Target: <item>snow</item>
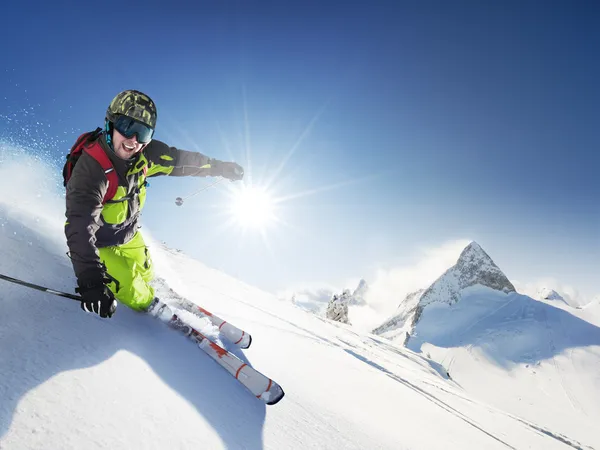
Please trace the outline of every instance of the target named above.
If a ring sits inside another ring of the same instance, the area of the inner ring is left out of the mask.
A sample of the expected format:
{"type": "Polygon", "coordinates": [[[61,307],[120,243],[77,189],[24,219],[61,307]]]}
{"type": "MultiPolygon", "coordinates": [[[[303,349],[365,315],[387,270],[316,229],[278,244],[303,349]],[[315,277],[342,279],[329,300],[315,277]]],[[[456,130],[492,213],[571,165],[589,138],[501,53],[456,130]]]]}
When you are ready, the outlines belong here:
{"type": "MultiPolygon", "coordinates": [[[[357,331],[354,327],[320,318],[160,244],[146,234],[158,274],[172,290],[253,334],[250,350],[227,349],[282,385],[287,395],[279,404],[269,407],[249,394],[240,384],[187,339],[150,316],[120,306],[112,320],[104,320],[81,311],[77,302],[0,281],[0,448],[121,449],[205,448],[210,449],[480,449],[533,448],[537,449],[600,448],[597,426],[600,418],[600,346],[599,323],[587,321],[596,308],[568,311],[514,293],[504,294],[474,285],[462,293],[460,303],[428,305],[417,327],[417,336],[409,340],[413,350],[401,348],[382,337],[357,331]]],[[[15,180],[21,175],[8,160],[0,165],[0,273],[72,293],[75,283],[63,236],[64,206],[61,192],[29,177],[21,192],[15,180]],[[10,197],[17,185],[20,200],[10,197]]],[[[33,159],[30,173],[47,173],[52,169],[33,159]]]]}
{"type": "Polygon", "coordinates": [[[407,295],[405,299],[401,302],[395,314],[382,325],[373,330],[374,334],[380,335],[399,344],[404,345],[407,335],[412,332],[414,316],[421,297],[425,290],[421,289],[407,295]]]}
{"type": "Polygon", "coordinates": [[[564,297],[554,290],[546,287],[544,287],[539,290],[536,297],[535,298],[542,300],[555,300],[562,301],[566,303],[564,297]]]}
{"type": "Polygon", "coordinates": [[[469,392],[497,407],[526,419],[548,424],[555,433],[565,436],[587,436],[588,442],[599,441],[594,429],[600,416],[600,328],[585,313],[568,307],[562,308],[516,293],[503,293],[478,285],[463,291],[461,302],[454,305],[439,304],[425,309],[407,345],[411,350],[424,352],[447,368],[453,379],[469,392]]]}

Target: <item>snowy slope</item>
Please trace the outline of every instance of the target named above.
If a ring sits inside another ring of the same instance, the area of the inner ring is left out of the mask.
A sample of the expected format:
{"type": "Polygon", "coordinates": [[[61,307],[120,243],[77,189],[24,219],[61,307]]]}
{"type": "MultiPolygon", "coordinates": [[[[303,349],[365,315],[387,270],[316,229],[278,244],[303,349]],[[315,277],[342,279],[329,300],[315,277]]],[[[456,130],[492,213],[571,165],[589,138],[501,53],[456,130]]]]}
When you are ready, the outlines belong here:
{"type": "Polygon", "coordinates": [[[427,289],[410,295],[400,304],[397,314],[376,329],[375,333],[430,357],[441,364],[449,373],[453,380],[467,391],[493,405],[532,420],[541,420],[566,435],[596,435],[592,431],[600,416],[600,329],[594,305],[584,309],[573,308],[556,292],[548,289],[538,292],[540,300],[516,293],[511,283],[479,245],[471,243],[461,254],[455,266],[451,267],[427,289]],[[538,410],[539,404],[548,404],[542,412],[538,410]]]}
{"type": "MultiPolygon", "coordinates": [[[[423,356],[394,346],[380,337],[355,332],[351,327],[323,320],[185,256],[155,243],[148,237],[158,273],[174,290],[253,334],[252,348],[234,353],[283,385],[287,395],[279,404],[267,408],[190,342],[151,317],[120,307],[114,318],[106,321],[83,313],[76,302],[0,281],[0,449],[186,448],[227,449],[401,449],[600,448],[598,437],[579,416],[565,417],[566,424],[555,424],[541,414],[554,402],[551,398],[540,400],[527,419],[515,413],[481,401],[481,393],[496,389],[483,377],[472,388],[475,395],[446,377],[444,368],[423,356]]],[[[75,282],[62,238],[63,208],[61,197],[31,181],[17,202],[4,191],[0,199],[0,272],[71,292],[75,282]]],[[[5,162],[0,167],[0,180],[10,179],[16,171],[5,162]]],[[[44,174],[48,167],[32,167],[44,174]]]]}
{"type": "Polygon", "coordinates": [[[600,421],[600,327],[590,314],[567,306],[557,307],[554,301],[542,302],[517,293],[505,294],[482,286],[474,286],[463,291],[461,301],[455,305],[437,304],[425,309],[407,345],[411,349],[429,355],[448,370],[452,379],[469,392],[499,408],[550,425],[553,430],[572,436],[588,435],[588,443],[598,442],[597,425],[600,421]],[[544,410],[538,409],[544,403],[544,410]]]}

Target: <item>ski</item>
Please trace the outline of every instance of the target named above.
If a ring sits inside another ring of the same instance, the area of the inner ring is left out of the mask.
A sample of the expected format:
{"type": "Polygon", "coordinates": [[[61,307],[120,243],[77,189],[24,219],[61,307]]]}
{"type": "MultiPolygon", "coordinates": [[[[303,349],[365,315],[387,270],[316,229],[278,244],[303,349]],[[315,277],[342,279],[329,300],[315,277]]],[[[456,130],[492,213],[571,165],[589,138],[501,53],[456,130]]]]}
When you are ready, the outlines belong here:
{"type": "Polygon", "coordinates": [[[198,316],[207,318],[214,326],[218,327],[220,334],[233,344],[243,349],[249,348],[252,342],[252,338],[250,334],[213,314],[207,310],[186,299],[182,298],[179,295],[174,306],[180,307],[182,309],[198,316]]]}
{"type": "Polygon", "coordinates": [[[226,370],[248,390],[257,398],[269,405],[273,405],[279,402],[283,398],[285,394],[280,385],[241,360],[237,357],[179,318],[176,314],[172,313],[170,309],[167,305],[163,304],[156,312],[151,313],[165,323],[171,328],[179,331],[198,344],[198,347],[214,360],[218,364],[226,370]]]}
{"type": "Polygon", "coordinates": [[[252,338],[250,334],[228,322],[213,314],[207,310],[188,300],[180,295],[172,289],[164,279],[158,278],[153,283],[156,290],[156,295],[159,299],[163,297],[176,308],[184,310],[197,316],[202,318],[206,318],[214,325],[219,328],[220,334],[231,343],[243,349],[249,348],[252,342],[252,338]]]}

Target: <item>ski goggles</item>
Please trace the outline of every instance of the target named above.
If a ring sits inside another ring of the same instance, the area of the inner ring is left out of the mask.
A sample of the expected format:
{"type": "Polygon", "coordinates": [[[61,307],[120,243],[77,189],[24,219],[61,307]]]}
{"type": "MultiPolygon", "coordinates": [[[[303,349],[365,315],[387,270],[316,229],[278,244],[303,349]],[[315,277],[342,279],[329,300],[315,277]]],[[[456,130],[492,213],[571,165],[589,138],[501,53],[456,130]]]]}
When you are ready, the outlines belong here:
{"type": "Polygon", "coordinates": [[[115,130],[130,140],[136,134],[138,143],[144,144],[149,143],[153,137],[154,130],[146,125],[130,117],[123,115],[119,115],[113,124],[115,130]]]}

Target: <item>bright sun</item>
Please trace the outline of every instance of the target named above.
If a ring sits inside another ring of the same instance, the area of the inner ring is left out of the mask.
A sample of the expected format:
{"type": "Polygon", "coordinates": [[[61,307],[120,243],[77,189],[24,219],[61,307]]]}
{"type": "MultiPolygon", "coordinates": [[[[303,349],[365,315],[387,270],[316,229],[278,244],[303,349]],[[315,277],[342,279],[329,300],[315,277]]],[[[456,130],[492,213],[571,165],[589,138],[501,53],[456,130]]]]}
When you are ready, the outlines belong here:
{"type": "Polygon", "coordinates": [[[232,197],[231,212],[235,220],[244,227],[263,228],[275,219],[274,210],[274,201],[267,191],[261,188],[254,186],[243,186],[240,190],[236,190],[232,197]]]}

